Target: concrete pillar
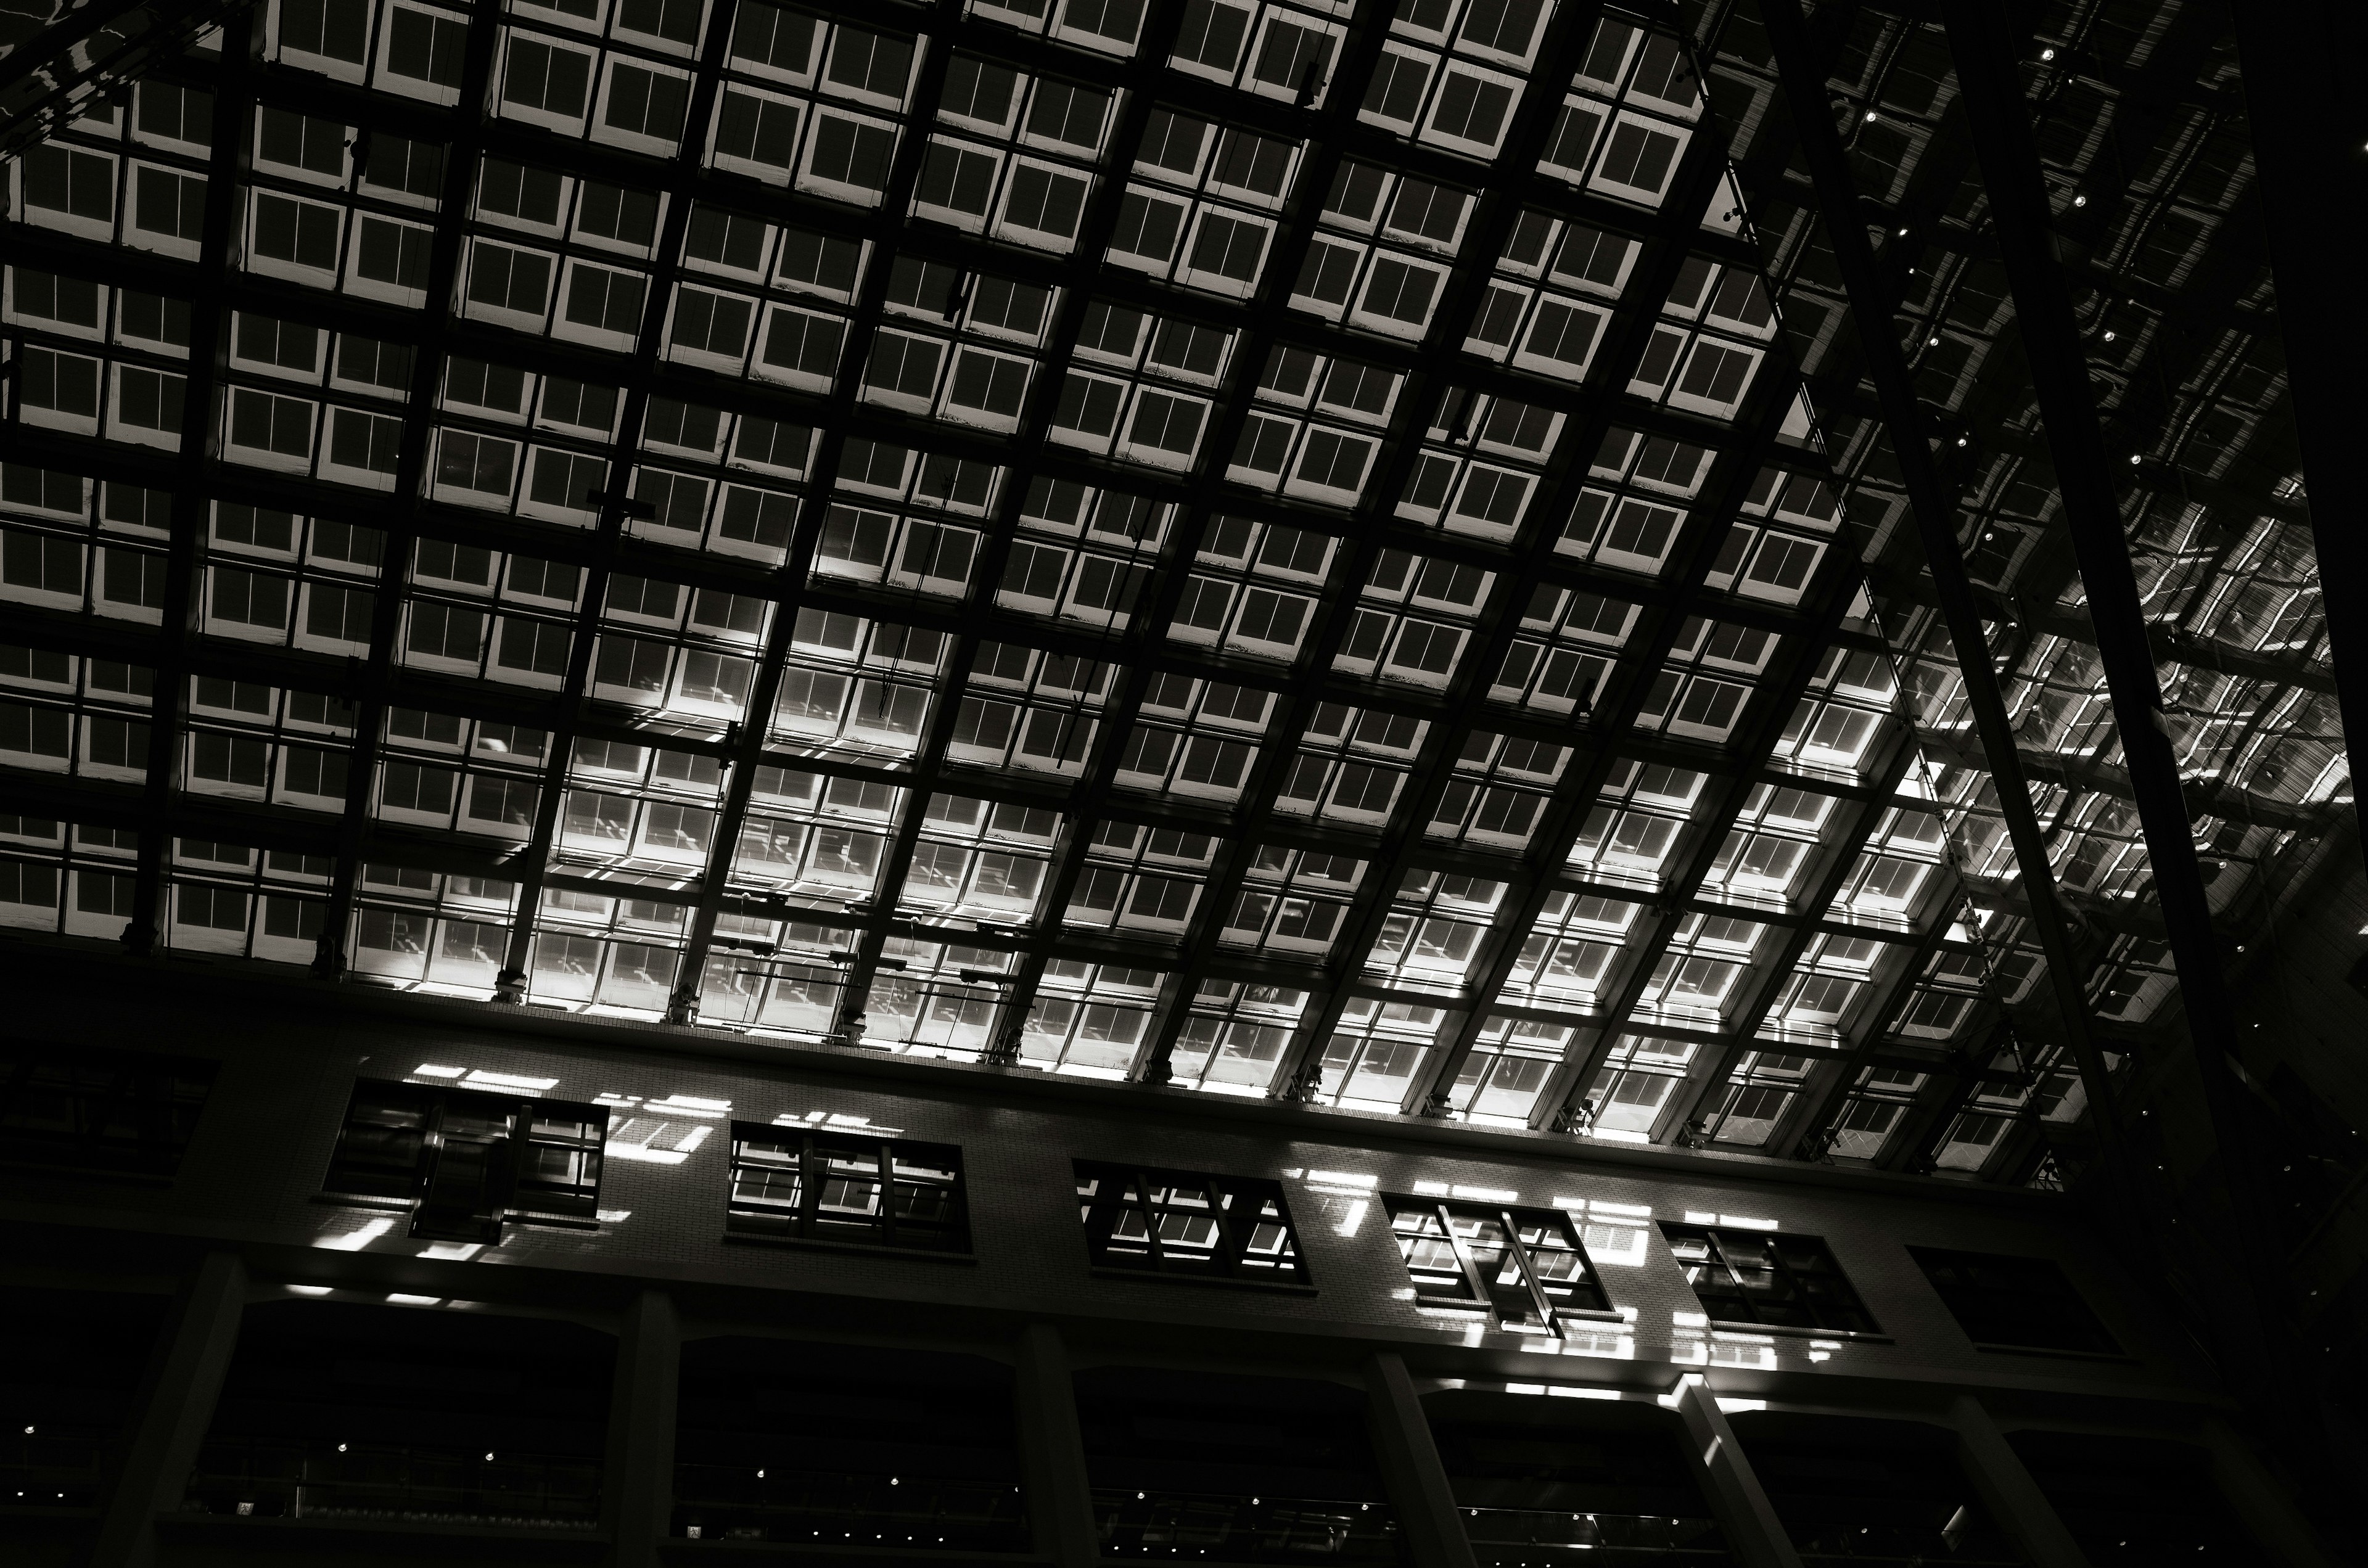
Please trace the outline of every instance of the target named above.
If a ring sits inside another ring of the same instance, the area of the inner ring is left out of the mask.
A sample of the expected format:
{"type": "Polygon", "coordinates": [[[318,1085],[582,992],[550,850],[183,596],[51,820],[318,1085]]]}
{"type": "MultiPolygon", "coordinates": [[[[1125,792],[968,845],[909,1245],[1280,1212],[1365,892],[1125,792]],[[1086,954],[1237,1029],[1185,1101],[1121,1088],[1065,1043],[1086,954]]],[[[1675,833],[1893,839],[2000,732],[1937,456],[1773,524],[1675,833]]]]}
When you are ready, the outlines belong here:
{"type": "Polygon", "coordinates": [[[1802,1562],[1713,1395],[1698,1373],[1683,1377],[1674,1404],[1688,1431],[1687,1451],[1696,1475],[1736,1562],[1746,1568],[1803,1568],[1802,1562]]]}
{"type": "Polygon", "coordinates": [[[1980,1401],[1965,1393],[1952,1400],[1947,1415],[1957,1438],[1959,1459],[1979,1499],[1998,1527],[2031,1568],[2090,1568],[2085,1555],[1980,1401]]]}
{"type": "Polygon", "coordinates": [[[1015,1403],[1028,1509],[1036,1552],[1051,1559],[1055,1568],[1095,1568],[1099,1557],[1091,1492],[1069,1360],[1058,1332],[1047,1324],[1030,1324],[1020,1335],[1016,1368],[1015,1403]]]}
{"type": "Polygon", "coordinates": [[[207,1255],[185,1285],[157,1375],[134,1419],[121,1465],[108,1497],[92,1561],[94,1568],[145,1568],[155,1559],[154,1517],[181,1507],[190,1471],[211,1421],[240,1330],[247,1288],[246,1270],[238,1254],[223,1250],[207,1255]]]}
{"type": "Polygon", "coordinates": [[[1475,1568],[1474,1554],[1460,1520],[1451,1485],[1410,1375],[1397,1352],[1383,1351],[1371,1356],[1364,1369],[1370,1413],[1369,1426],[1383,1475],[1406,1539],[1412,1568],[1475,1568]]]}
{"type": "Polygon", "coordinates": [[[667,1538],[671,1520],[681,1343],[680,1325],[670,1296],[649,1289],[639,1295],[623,1316],[612,1390],[602,1488],[603,1526],[610,1532],[614,1568],[656,1568],[660,1543],[667,1538]]]}
{"type": "Polygon", "coordinates": [[[2244,1441],[2221,1420],[2205,1421],[2201,1432],[2211,1457],[2214,1475],[2227,1503],[2280,1568],[2332,1568],[2332,1562],[2312,1528],[2295,1506],[2290,1492],[2262,1465],[2244,1441]]]}

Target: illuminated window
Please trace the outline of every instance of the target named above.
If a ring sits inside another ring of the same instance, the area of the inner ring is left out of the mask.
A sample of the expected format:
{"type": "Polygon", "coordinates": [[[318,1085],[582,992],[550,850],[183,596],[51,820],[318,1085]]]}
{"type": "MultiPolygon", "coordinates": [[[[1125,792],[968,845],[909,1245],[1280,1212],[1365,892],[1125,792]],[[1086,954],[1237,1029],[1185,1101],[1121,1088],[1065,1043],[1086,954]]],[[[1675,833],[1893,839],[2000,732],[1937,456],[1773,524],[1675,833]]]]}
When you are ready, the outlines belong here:
{"type": "Polygon", "coordinates": [[[734,1122],[726,1230],[732,1237],[832,1243],[939,1253],[967,1254],[971,1244],[959,1148],[854,1131],[819,1131],[800,1126],[734,1122]]]}
{"type": "Polygon", "coordinates": [[[609,1112],[598,1106],[366,1079],[357,1084],[324,1186],[325,1195],[370,1206],[408,1210],[413,1237],[487,1244],[499,1242],[506,1221],[588,1229],[594,1227],[609,1112]]]}
{"type": "Polygon", "coordinates": [[[1304,1286],[1310,1282],[1281,1186],[1269,1180],[1156,1170],[1078,1161],[1075,1163],[1080,1211],[1091,1259],[1097,1267],[1235,1283],[1304,1286]]]}
{"type": "Polygon", "coordinates": [[[1560,1210],[1520,1209],[1468,1202],[1449,1203],[1427,1198],[1384,1197],[1395,1235],[1421,1308],[1484,1316],[1498,1327],[1517,1332],[1559,1334],[1563,1313],[1609,1311],[1610,1302],[1572,1219],[1560,1210]]]}

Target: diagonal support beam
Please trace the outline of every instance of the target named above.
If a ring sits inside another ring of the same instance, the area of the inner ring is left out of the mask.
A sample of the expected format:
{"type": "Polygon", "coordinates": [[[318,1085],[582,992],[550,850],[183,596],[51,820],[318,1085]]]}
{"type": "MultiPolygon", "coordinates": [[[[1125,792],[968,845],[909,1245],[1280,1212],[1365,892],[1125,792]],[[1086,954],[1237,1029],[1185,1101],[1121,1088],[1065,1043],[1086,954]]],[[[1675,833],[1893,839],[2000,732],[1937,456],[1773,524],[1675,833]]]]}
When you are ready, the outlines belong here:
{"type": "Polygon", "coordinates": [[[2313,1397],[2302,1387],[2284,1261],[2270,1244],[2269,1208],[2244,1121],[2243,1091],[2236,1077],[2237,1024],[2204,887],[2112,474],[2118,457],[2105,448],[2066,275],[2055,254],[2052,215],[2014,49],[1997,9],[1980,0],[1941,0],[1950,51],[1966,99],[1971,131],[2061,496],[2062,513],[2076,555],[2179,979],[2197,1074],[2219,1152],[2217,1166],[2231,1206],[2232,1242],[2247,1284],[2221,1298],[2234,1320],[2220,1339],[2248,1391],[2300,1448],[2323,1460],[2324,1444],[2301,1442],[2313,1397]]]}
{"type": "MultiPolygon", "coordinates": [[[[2356,370],[2368,347],[2368,313],[2355,283],[2360,256],[2368,253],[2368,206],[2363,206],[2362,139],[2352,85],[2368,66],[2368,14],[2356,6],[2319,0],[2297,6],[2230,6],[2248,92],[2245,100],[2281,319],[2308,325],[2282,337],[2307,485],[2308,512],[2321,585],[2360,584],[2368,574],[2368,502],[2351,472],[2359,430],[2368,426],[2368,391],[2356,370]]],[[[2330,613],[2325,621],[2356,801],[2368,734],[2368,623],[2330,613]]]]}
{"type": "Polygon", "coordinates": [[[20,153],[114,95],[122,93],[153,68],[176,57],[207,28],[246,8],[249,0],[89,0],[65,11],[40,32],[0,58],[0,160],[20,153]]]}
{"type": "Polygon", "coordinates": [[[2106,1160],[2118,1185],[2127,1185],[2128,1157],[2113,1105],[2109,1074],[2090,1030],[2080,974],[2002,693],[1955,530],[1956,509],[1932,456],[1933,435],[1897,343],[1891,300],[1881,280],[1844,150],[1828,105],[1826,73],[1815,59],[1798,0],[1766,0],[1762,17],[1816,195],[1819,216],[1848,292],[1868,379],[1876,391],[1981,742],[2021,871],[2061,1027],[2083,1077],[2106,1160]]]}

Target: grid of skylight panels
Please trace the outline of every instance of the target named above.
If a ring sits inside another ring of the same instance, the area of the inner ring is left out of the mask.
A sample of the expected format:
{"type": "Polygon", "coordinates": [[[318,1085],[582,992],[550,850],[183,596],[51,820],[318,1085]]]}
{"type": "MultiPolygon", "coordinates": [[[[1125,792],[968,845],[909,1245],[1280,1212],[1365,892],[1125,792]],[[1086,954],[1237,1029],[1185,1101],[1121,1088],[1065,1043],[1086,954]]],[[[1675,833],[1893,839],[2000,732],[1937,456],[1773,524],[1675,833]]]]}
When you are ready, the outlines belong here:
{"type": "MultiPolygon", "coordinates": [[[[1923,1148],[1860,1102],[1931,1108],[1976,1019],[1981,962],[1881,637],[1690,48],[1666,21],[1591,5],[1079,0],[800,8],[750,0],[586,0],[446,9],[419,0],[274,0],[9,169],[9,459],[0,475],[0,583],[23,641],[0,657],[8,924],[322,969],[433,991],[1393,1114],[1444,1115],[1613,1139],[1914,1163],[1923,1148]]],[[[2023,1153],[1940,1161],[2019,1180],[2023,1153]]]]}

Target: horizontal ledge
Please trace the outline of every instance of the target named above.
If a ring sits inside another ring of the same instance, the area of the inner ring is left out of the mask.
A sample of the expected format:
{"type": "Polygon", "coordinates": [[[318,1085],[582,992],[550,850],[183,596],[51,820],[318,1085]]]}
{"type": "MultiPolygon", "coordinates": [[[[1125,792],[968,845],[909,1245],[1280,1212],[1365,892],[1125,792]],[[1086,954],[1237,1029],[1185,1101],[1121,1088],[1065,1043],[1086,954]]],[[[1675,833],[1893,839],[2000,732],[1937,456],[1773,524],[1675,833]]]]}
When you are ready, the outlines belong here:
{"type": "Polygon", "coordinates": [[[1315,1285],[1165,1272],[1157,1269],[1136,1269],[1098,1264],[1089,1266],[1088,1273],[1094,1278],[1155,1283],[1212,1287],[1277,1294],[1312,1297],[1320,1293],[1315,1285]]]}
{"type": "Polygon", "coordinates": [[[1699,1335],[1708,1339],[1721,1335],[1731,1336],[1771,1335],[1798,1338],[1827,1339],[1860,1344],[1895,1345],[1898,1342],[1893,1335],[1879,1332],[1830,1330],[1793,1325],[1769,1325],[1714,1322],[1704,1326],[1673,1325],[1669,1331],[1673,1340],[1679,1335],[1699,1335]]]}
{"type": "Polygon", "coordinates": [[[2084,1361],[2135,1366],[2143,1365],[2141,1358],[2121,1351],[2094,1351],[2029,1346],[2021,1346],[1975,1341],[1974,1346],[1977,1352],[1985,1354],[2027,1356],[2055,1359],[2084,1361]]]}
{"type": "Polygon", "coordinates": [[[955,1252],[902,1247],[824,1238],[776,1235],[726,1230],[721,1239],[726,1244],[773,1247],[794,1251],[816,1251],[885,1259],[900,1259],[975,1266],[979,1260],[975,1252],[955,1252]]]}

